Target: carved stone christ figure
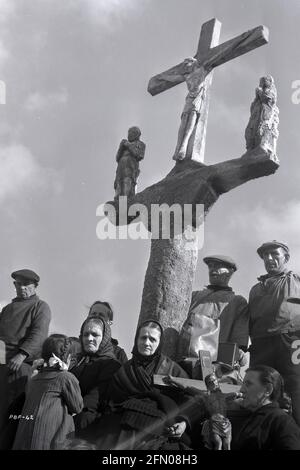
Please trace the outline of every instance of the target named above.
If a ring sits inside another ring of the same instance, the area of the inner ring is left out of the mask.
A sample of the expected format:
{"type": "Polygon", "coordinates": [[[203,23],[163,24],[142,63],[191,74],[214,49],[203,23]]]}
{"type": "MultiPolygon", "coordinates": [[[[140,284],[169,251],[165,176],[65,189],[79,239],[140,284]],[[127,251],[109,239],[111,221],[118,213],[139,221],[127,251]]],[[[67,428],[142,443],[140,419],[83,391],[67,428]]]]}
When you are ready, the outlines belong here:
{"type": "Polygon", "coordinates": [[[254,101],[252,102],[250,110],[251,114],[248,125],[245,132],[246,144],[247,150],[251,150],[258,146],[260,146],[267,150],[269,150],[276,155],[276,144],[278,136],[279,110],[276,104],[277,102],[277,93],[273,78],[270,74],[260,79],[259,85],[256,89],[256,93],[254,101]]]}
{"type": "Polygon", "coordinates": [[[130,198],[135,195],[135,189],[138,177],[140,172],[139,167],[139,161],[144,158],[145,150],[145,144],[140,140],[141,130],[135,126],[128,129],[128,140],[122,139],[116,156],[116,160],[118,164],[114,185],[115,193],[115,198],[121,195],[130,198]]]}
{"type": "MultiPolygon", "coordinates": [[[[199,66],[198,60],[193,57],[189,57],[184,60],[183,65],[182,77],[186,82],[188,90],[188,95],[186,96],[185,105],[181,117],[181,122],[178,134],[177,144],[173,158],[175,160],[182,160],[185,158],[188,146],[189,140],[192,134],[201,110],[201,106],[204,98],[205,88],[205,83],[204,81],[207,74],[203,67],[199,66]]],[[[179,74],[168,75],[167,79],[170,81],[178,82],[179,74]]]]}

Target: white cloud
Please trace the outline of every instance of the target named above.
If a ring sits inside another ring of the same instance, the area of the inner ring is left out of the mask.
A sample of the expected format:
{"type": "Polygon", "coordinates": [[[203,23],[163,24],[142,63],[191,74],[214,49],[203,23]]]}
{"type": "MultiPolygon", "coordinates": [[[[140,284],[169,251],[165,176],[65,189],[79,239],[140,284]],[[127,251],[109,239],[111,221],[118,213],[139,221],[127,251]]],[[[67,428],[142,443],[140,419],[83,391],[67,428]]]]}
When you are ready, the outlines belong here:
{"type": "Polygon", "coordinates": [[[87,14],[91,20],[101,24],[111,29],[119,25],[119,20],[133,13],[143,6],[149,0],[70,0],[64,4],[69,8],[80,9],[82,14],[87,14]]]}
{"type": "Polygon", "coordinates": [[[7,123],[9,122],[1,121],[0,122],[0,139],[2,139],[13,134],[13,130],[11,126],[7,123]]]}
{"type": "Polygon", "coordinates": [[[235,106],[233,105],[229,108],[227,103],[221,100],[219,100],[214,102],[214,113],[210,113],[212,114],[211,121],[219,125],[226,126],[226,130],[231,130],[231,132],[235,133],[240,135],[246,127],[247,125],[250,114],[247,116],[245,108],[241,106],[235,106]]]}
{"type": "Polygon", "coordinates": [[[258,246],[266,241],[275,239],[287,243],[291,250],[291,267],[297,266],[299,270],[300,260],[300,200],[294,200],[283,204],[277,204],[272,207],[258,206],[245,214],[233,214],[230,219],[229,229],[236,234],[238,230],[240,244],[249,242],[249,236],[253,245],[258,246]]]}
{"type": "Polygon", "coordinates": [[[25,102],[25,109],[31,112],[43,110],[43,109],[58,105],[65,105],[68,100],[68,92],[64,89],[54,93],[43,94],[39,92],[35,92],[29,95],[25,102]]]}
{"type": "Polygon", "coordinates": [[[7,23],[12,14],[15,10],[15,6],[13,0],[0,0],[0,24],[1,28],[0,49],[0,66],[1,68],[10,56],[10,53],[5,44],[5,40],[8,27],[7,23]]]}
{"type": "Polygon", "coordinates": [[[81,3],[83,3],[93,10],[95,12],[100,12],[110,14],[116,12],[116,11],[127,10],[136,6],[138,2],[138,0],[93,0],[83,1],[81,0],[81,3]]]}
{"type": "Polygon", "coordinates": [[[10,55],[8,50],[5,46],[2,40],[0,40],[0,66],[8,59],[10,55]]]}
{"type": "Polygon", "coordinates": [[[0,22],[2,23],[7,21],[11,15],[15,10],[15,4],[14,0],[0,0],[0,22]]]}
{"type": "Polygon", "coordinates": [[[262,239],[278,238],[287,239],[285,238],[294,239],[297,243],[300,243],[299,233],[300,231],[300,200],[295,200],[281,205],[277,204],[273,207],[258,206],[246,214],[236,214],[232,219],[231,217],[230,227],[234,229],[238,226],[240,231],[247,236],[249,236],[249,224],[251,224],[251,231],[253,232],[262,239]]]}
{"type": "Polygon", "coordinates": [[[15,199],[19,197],[21,192],[31,192],[36,190],[41,191],[50,191],[55,194],[59,194],[62,190],[62,177],[59,172],[50,168],[45,168],[40,165],[28,149],[22,145],[16,144],[0,148],[0,204],[9,199],[15,199]]]}
{"type": "MultiPolygon", "coordinates": [[[[103,263],[102,262],[87,265],[82,268],[81,273],[82,278],[85,281],[92,278],[97,280],[97,285],[101,286],[101,294],[102,298],[112,298],[115,291],[117,285],[122,282],[122,277],[119,271],[113,262],[110,261],[109,263],[106,263],[105,271],[103,271],[103,263]],[[107,281],[113,279],[113,283],[107,281]]],[[[85,304],[88,308],[90,306],[89,303],[91,301],[86,301],[85,304]]],[[[104,261],[104,259],[101,260],[104,261]]]]}
{"type": "Polygon", "coordinates": [[[8,22],[12,15],[15,11],[15,4],[14,0],[0,0],[0,24],[1,28],[0,49],[0,68],[6,60],[10,57],[10,53],[7,48],[4,42],[4,38],[6,38],[7,33],[9,29],[8,26],[8,22]]]}

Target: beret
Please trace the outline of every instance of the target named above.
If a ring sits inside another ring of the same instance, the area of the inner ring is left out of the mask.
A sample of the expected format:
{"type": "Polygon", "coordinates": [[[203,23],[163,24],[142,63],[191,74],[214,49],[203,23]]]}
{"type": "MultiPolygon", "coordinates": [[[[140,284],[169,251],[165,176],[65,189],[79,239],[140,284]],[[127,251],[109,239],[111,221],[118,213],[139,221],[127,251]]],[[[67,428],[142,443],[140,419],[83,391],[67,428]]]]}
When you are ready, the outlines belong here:
{"type": "Polygon", "coordinates": [[[207,264],[211,261],[217,261],[222,263],[234,269],[235,272],[238,269],[236,264],[234,260],[231,258],[227,256],[221,255],[212,255],[204,258],[203,257],[203,261],[207,264]]]}
{"type": "Polygon", "coordinates": [[[282,248],[289,254],[289,249],[287,245],[281,242],[275,241],[277,240],[271,240],[273,241],[266,242],[261,245],[257,250],[258,255],[262,258],[263,258],[263,253],[267,250],[273,248],[277,248],[281,247],[282,248]]]}
{"type": "Polygon", "coordinates": [[[11,275],[11,276],[14,280],[15,279],[18,277],[20,277],[26,280],[34,281],[35,282],[39,282],[40,278],[34,271],[27,269],[20,269],[22,270],[14,271],[11,275]]]}

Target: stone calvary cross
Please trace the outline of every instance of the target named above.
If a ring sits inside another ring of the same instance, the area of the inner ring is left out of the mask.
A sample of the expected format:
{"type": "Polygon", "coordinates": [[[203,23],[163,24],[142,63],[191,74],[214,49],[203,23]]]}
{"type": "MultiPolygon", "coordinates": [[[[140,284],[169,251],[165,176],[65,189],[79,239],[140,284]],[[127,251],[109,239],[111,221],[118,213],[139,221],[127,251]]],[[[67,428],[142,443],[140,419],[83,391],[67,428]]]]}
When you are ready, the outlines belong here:
{"type": "MultiPolygon", "coordinates": [[[[249,149],[241,157],[212,165],[203,164],[208,108],[208,92],[211,84],[213,71],[215,67],[250,51],[268,42],[268,31],[264,26],[260,26],[222,44],[218,45],[221,23],[213,18],[202,26],[196,58],[202,74],[197,84],[199,92],[201,86],[201,106],[190,137],[185,158],[178,162],[165,178],[135,195],[130,201],[131,207],[136,204],[144,204],[150,215],[152,204],[166,204],[170,207],[174,204],[179,204],[182,210],[187,203],[193,207],[199,204],[203,204],[206,215],[221,194],[225,193],[253,179],[272,174],[277,170],[279,163],[275,153],[259,145],[255,148],[249,149]]],[[[182,236],[166,239],[152,239],[150,257],[144,283],[139,323],[150,318],[158,320],[164,328],[166,338],[164,352],[172,358],[176,358],[176,346],[181,327],[186,318],[190,303],[198,253],[197,237],[192,241],[186,239],[184,226],[182,236]]],[[[148,91],[154,96],[186,80],[183,70],[184,62],[154,77],[149,82],[148,91]]],[[[200,218],[193,223],[194,232],[204,220],[200,218]]],[[[151,219],[147,227],[151,232],[151,219]]]]}
{"type": "MultiPolygon", "coordinates": [[[[197,59],[199,66],[203,67],[204,71],[203,76],[203,94],[201,106],[201,110],[188,146],[186,157],[199,162],[204,162],[204,157],[206,130],[208,114],[209,92],[212,81],[214,68],[246,53],[268,42],[268,30],[264,26],[260,26],[242,34],[224,43],[219,45],[219,40],[221,28],[221,23],[216,19],[212,19],[202,25],[197,51],[194,57],[197,59]]],[[[184,82],[184,77],[182,73],[185,63],[181,63],[168,70],[151,78],[149,82],[148,89],[149,93],[153,96],[165,91],[178,84],[184,82]]]]}

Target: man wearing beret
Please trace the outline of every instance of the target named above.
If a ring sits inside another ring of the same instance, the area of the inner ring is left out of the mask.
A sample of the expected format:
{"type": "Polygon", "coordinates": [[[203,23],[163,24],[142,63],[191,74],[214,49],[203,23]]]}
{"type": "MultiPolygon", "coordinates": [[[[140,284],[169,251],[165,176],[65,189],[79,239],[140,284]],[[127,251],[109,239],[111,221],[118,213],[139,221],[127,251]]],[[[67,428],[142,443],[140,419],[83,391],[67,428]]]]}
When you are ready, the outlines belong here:
{"type": "Polygon", "coordinates": [[[209,285],[202,290],[193,292],[189,313],[180,333],[178,348],[178,358],[179,360],[185,357],[199,357],[199,350],[209,350],[213,361],[217,361],[218,349],[219,343],[236,343],[240,349],[240,357],[244,357],[243,350],[247,350],[249,337],[248,334],[248,308],[246,299],[240,295],[236,295],[232,289],[228,284],[233,274],[237,269],[237,265],[230,257],[222,255],[214,255],[203,258],[203,261],[207,264],[209,272],[209,285]]]}
{"type": "Polygon", "coordinates": [[[249,325],[251,342],[250,351],[250,366],[260,364],[270,366],[278,370],[284,378],[286,391],[291,395],[293,415],[298,425],[300,425],[300,354],[299,350],[300,342],[300,306],[297,302],[300,296],[300,276],[287,269],[287,265],[290,255],[288,246],[284,243],[275,240],[262,244],[257,250],[258,255],[262,258],[267,274],[258,277],[259,282],[252,287],[249,298],[249,312],[250,316],[249,325]]]}
{"type": "MultiPolygon", "coordinates": [[[[7,387],[6,392],[6,406],[8,406],[24,391],[27,380],[31,373],[31,366],[34,360],[41,357],[42,344],[47,337],[51,316],[51,312],[47,303],[43,301],[36,295],[36,291],[40,278],[35,272],[28,269],[23,269],[18,271],[13,272],[11,276],[14,280],[14,284],[16,291],[16,296],[11,303],[4,307],[0,315],[0,339],[5,343],[6,361],[6,365],[0,366],[1,370],[2,379],[6,376],[7,387]]],[[[2,413],[5,408],[3,405],[3,397],[0,397],[2,400],[2,413]]]]}

